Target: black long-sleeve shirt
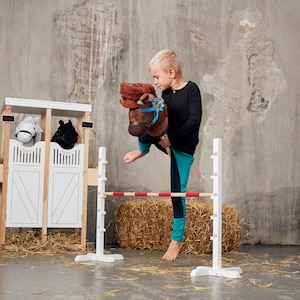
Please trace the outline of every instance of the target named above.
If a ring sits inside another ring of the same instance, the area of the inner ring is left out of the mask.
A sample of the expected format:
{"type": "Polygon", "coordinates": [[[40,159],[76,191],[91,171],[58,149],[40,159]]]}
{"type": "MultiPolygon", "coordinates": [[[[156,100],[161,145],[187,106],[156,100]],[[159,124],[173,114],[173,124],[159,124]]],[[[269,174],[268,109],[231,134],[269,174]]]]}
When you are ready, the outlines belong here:
{"type": "Polygon", "coordinates": [[[168,89],[162,92],[162,97],[167,105],[168,111],[168,123],[169,121],[168,135],[171,145],[174,149],[188,154],[193,155],[199,140],[199,131],[202,115],[201,93],[199,87],[193,82],[189,81],[182,89],[174,91],[168,89]]]}

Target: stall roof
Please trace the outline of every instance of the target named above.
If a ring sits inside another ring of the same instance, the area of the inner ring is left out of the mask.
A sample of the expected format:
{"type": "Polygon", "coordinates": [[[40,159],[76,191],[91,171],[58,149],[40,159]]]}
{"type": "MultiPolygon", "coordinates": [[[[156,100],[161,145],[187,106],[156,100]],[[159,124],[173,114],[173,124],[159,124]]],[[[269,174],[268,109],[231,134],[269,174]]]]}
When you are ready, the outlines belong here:
{"type": "Polygon", "coordinates": [[[52,110],[52,116],[56,116],[77,117],[82,115],[86,112],[91,112],[91,105],[89,104],[74,103],[66,102],[53,101],[28,99],[20,98],[15,98],[5,97],[5,106],[11,106],[13,113],[36,114],[43,114],[48,107],[52,110]]]}

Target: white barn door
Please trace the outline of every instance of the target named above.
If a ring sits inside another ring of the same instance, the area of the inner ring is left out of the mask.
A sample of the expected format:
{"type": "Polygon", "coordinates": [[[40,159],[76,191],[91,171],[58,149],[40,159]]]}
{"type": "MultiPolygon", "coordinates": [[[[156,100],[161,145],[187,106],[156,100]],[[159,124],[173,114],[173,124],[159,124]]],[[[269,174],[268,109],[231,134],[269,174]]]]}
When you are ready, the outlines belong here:
{"type": "Polygon", "coordinates": [[[79,144],[69,150],[62,149],[57,143],[51,142],[50,149],[49,176],[49,186],[48,209],[48,228],[82,228],[82,212],[83,190],[83,179],[84,157],[84,144],[79,144]]]}
{"type": "Polygon", "coordinates": [[[8,185],[7,198],[6,221],[6,227],[28,227],[33,228],[42,226],[43,187],[44,183],[44,172],[45,142],[39,142],[31,147],[24,147],[19,141],[12,139],[10,140],[9,155],[9,162],[8,185]]]}

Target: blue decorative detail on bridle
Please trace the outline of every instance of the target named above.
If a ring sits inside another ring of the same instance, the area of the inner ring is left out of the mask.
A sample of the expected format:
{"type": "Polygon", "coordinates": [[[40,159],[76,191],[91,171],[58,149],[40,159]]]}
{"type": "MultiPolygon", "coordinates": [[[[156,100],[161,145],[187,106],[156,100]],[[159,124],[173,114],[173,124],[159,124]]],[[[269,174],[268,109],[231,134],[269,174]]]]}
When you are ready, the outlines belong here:
{"type": "Polygon", "coordinates": [[[159,112],[163,111],[164,105],[164,100],[159,98],[154,98],[152,102],[151,103],[151,107],[147,108],[142,108],[141,107],[140,112],[153,112],[155,113],[154,117],[151,122],[150,125],[152,125],[156,123],[158,119],[159,113],[159,112]]]}

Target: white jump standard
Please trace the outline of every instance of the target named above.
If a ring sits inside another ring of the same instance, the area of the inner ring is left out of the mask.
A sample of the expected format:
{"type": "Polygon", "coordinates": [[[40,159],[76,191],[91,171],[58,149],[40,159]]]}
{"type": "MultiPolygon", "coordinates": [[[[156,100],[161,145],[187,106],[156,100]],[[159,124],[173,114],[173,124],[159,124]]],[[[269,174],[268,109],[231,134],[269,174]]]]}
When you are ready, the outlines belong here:
{"type": "Polygon", "coordinates": [[[213,173],[212,177],[213,181],[213,193],[198,193],[200,192],[178,193],[162,192],[158,193],[138,192],[105,192],[106,170],[106,150],[104,146],[99,148],[98,182],[97,215],[96,246],[96,253],[92,253],[85,255],[80,255],[75,258],[75,261],[91,261],[114,262],[117,260],[123,260],[123,256],[119,254],[104,254],[104,236],[105,230],[104,225],[105,213],[105,196],[120,196],[124,197],[128,196],[135,197],[169,197],[173,196],[178,197],[211,197],[213,200],[213,216],[210,217],[213,221],[213,235],[211,239],[213,242],[213,263],[212,267],[208,267],[200,266],[193,270],[190,275],[191,277],[204,276],[214,276],[234,278],[239,278],[242,271],[240,267],[232,268],[222,268],[221,264],[222,254],[222,143],[221,139],[213,139],[213,154],[211,157],[213,160],[213,173]]]}
{"type": "Polygon", "coordinates": [[[213,196],[211,197],[213,200],[213,216],[210,217],[213,221],[213,236],[210,238],[213,242],[213,247],[212,251],[213,259],[212,267],[200,266],[193,270],[190,275],[191,277],[204,276],[213,276],[233,278],[240,278],[240,274],[242,274],[242,270],[238,267],[232,268],[222,268],[222,140],[218,138],[213,140],[213,154],[211,157],[213,160],[213,173],[212,177],[213,181],[213,196]]]}
{"type": "Polygon", "coordinates": [[[106,147],[100,147],[98,154],[98,178],[97,201],[97,216],[96,239],[96,253],[90,253],[83,255],[76,256],[75,261],[89,261],[110,262],[114,262],[117,260],[123,260],[123,256],[120,254],[104,254],[104,234],[106,230],[104,226],[105,224],[105,217],[106,213],[105,208],[105,181],[108,179],[105,177],[106,171],[106,167],[105,167],[107,163],[106,158],[106,147]]]}

